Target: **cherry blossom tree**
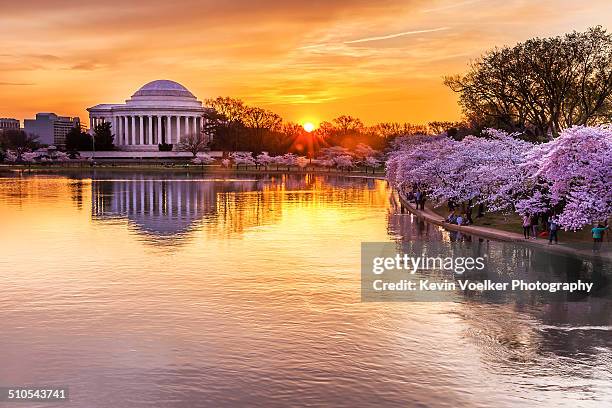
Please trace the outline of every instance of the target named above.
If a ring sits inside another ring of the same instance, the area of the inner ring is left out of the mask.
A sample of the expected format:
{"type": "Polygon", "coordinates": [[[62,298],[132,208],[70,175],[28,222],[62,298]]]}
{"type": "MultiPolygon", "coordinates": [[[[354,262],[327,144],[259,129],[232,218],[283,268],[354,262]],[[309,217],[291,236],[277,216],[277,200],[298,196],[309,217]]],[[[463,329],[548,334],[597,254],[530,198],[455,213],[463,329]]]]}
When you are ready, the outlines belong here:
{"type": "Polygon", "coordinates": [[[22,161],[28,163],[32,163],[36,161],[40,158],[40,154],[37,152],[24,152],[21,156],[22,161]]]}
{"type": "Polygon", "coordinates": [[[255,160],[254,160],[251,152],[236,152],[232,154],[232,157],[237,168],[241,165],[244,165],[247,170],[249,165],[254,165],[256,164],[255,160]]]}
{"type": "Polygon", "coordinates": [[[575,126],[563,131],[557,139],[538,146],[527,153],[525,167],[533,171],[530,180],[535,185],[546,183],[548,187],[547,195],[540,192],[517,203],[518,211],[531,212],[546,209],[556,214],[559,224],[566,229],[575,230],[589,224],[606,220],[612,213],[612,141],[612,128],[608,126],[587,127],[575,126]]]}
{"type": "Polygon", "coordinates": [[[348,155],[341,155],[339,156],[338,156],[333,159],[336,167],[342,170],[350,170],[353,166],[354,168],[354,164],[352,156],[348,155]]]}
{"type": "Polygon", "coordinates": [[[325,167],[329,170],[327,171],[331,171],[331,169],[334,165],[335,164],[333,160],[329,159],[313,159],[312,162],[313,164],[318,166],[325,167]]]}
{"type": "Polygon", "coordinates": [[[375,168],[380,167],[382,162],[377,158],[381,156],[381,153],[370,146],[364,143],[359,143],[354,150],[354,154],[355,158],[362,167],[363,165],[366,169],[366,174],[368,168],[372,168],[373,172],[375,168]]]}
{"type": "Polygon", "coordinates": [[[430,196],[437,205],[446,202],[453,203],[484,204],[491,211],[517,212],[527,216],[556,214],[559,224],[566,229],[578,229],[588,224],[604,220],[612,214],[612,128],[605,126],[593,127],[573,127],[562,132],[559,138],[544,144],[534,145],[520,139],[518,134],[511,134],[491,129],[486,130],[482,137],[467,136],[461,142],[444,137],[405,138],[395,143],[386,164],[387,179],[397,189],[415,188],[428,191],[430,196]]]}
{"type": "Polygon", "coordinates": [[[191,160],[191,163],[198,165],[202,165],[202,166],[213,163],[214,162],[214,158],[207,154],[200,154],[200,155],[196,157],[191,160]]]}
{"type": "Polygon", "coordinates": [[[372,169],[372,173],[374,173],[376,168],[378,168],[382,166],[382,161],[373,156],[368,156],[363,162],[363,163],[366,168],[366,172],[367,174],[367,169],[370,168],[372,169]]]}
{"type": "Polygon", "coordinates": [[[296,162],[297,166],[301,169],[303,169],[308,165],[309,161],[305,156],[299,156],[298,158],[297,156],[296,162]]]}
{"type": "Polygon", "coordinates": [[[209,139],[207,135],[202,132],[197,132],[193,133],[190,133],[182,137],[182,138],[179,144],[179,150],[186,151],[192,153],[194,158],[196,157],[198,153],[204,151],[208,145],[209,139]]]}
{"type": "Polygon", "coordinates": [[[287,170],[289,171],[291,167],[296,165],[298,156],[292,153],[287,153],[287,154],[280,156],[277,157],[277,163],[280,164],[287,166],[287,170]]]}
{"type": "Polygon", "coordinates": [[[354,152],[354,154],[357,160],[365,160],[366,158],[375,156],[378,152],[375,150],[370,146],[364,143],[360,143],[355,147],[354,152]]]}
{"type": "Polygon", "coordinates": [[[264,151],[256,157],[256,161],[258,165],[263,166],[266,170],[270,164],[274,163],[274,158],[264,151]]]}
{"type": "Polygon", "coordinates": [[[55,162],[66,162],[70,161],[70,157],[67,153],[60,151],[53,151],[52,155],[51,153],[50,155],[50,159],[55,162]]]}
{"type": "Polygon", "coordinates": [[[16,153],[15,153],[11,150],[7,150],[4,154],[4,161],[10,163],[15,163],[18,159],[18,157],[16,153]]]}
{"type": "Polygon", "coordinates": [[[341,146],[334,146],[332,147],[324,148],[320,150],[319,154],[319,158],[323,159],[327,159],[334,160],[336,157],[349,155],[350,157],[352,154],[349,149],[341,146]]]}

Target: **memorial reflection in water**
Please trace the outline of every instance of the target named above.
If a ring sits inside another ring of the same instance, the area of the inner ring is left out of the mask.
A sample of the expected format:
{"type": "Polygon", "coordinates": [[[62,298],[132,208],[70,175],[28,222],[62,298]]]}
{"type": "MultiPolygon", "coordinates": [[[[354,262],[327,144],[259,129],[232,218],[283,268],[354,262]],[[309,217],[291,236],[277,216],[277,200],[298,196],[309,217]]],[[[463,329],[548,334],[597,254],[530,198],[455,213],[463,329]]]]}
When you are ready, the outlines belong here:
{"type": "MultiPolygon", "coordinates": [[[[246,229],[276,222],[282,217],[283,204],[289,202],[302,207],[345,202],[350,199],[364,196],[363,181],[349,178],[331,178],[303,175],[273,177],[261,176],[257,178],[196,178],[184,176],[176,176],[171,178],[144,174],[138,174],[128,177],[97,178],[91,181],[92,218],[98,222],[111,222],[126,219],[133,230],[151,237],[181,237],[198,228],[205,230],[214,229],[215,234],[230,234],[242,232],[246,229]]],[[[368,184],[371,191],[379,188],[383,183],[372,179],[368,184]]],[[[385,198],[382,193],[374,199],[382,203],[385,198]]]]}

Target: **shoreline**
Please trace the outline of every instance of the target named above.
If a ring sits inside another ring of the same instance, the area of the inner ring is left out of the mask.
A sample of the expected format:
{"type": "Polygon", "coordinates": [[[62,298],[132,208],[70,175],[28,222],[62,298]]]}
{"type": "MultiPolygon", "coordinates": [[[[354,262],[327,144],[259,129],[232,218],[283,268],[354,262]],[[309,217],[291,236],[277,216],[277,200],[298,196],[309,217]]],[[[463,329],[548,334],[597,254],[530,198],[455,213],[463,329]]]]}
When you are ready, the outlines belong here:
{"type": "Polygon", "coordinates": [[[612,252],[606,251],[595,253],[589,249],[582,249],[573,247],[563,243],[557,244],[549,245],[547,239],[526,239],[520,234],[489,227],[473,226],[461,226],[445,222],[441,216],[426,206],[424,210],[417,210],[414,204],[409,202],[400,192],[396,190],[402,207],[418,217],[423,219],[427,222],[442,227],[447,230],[460,232],[479,237],[498,241],[511,242],[567,254],[577,255],[594,259],[600,259],[612,261],[612,252]]]}
{"type": "Polygon", "coordinates": [[[327,175],[350,177],[357,177],[377,179],[385,179],[385,172],[365,172],[357,170],[351,171],[344,171],[319,169],[315,168],[291,168],[291,171],[284,168],[275,169],[239,168],[233,167],[229,168],[225,168],[219,165],[172,165],[150,164],[108,164],[104,163],[95,166],[83,165],[69,166],[52,165],[44,166],[36,165],[32,166],[16,165],[0,165],[0,175],[3,172],[9,173],[32,174],[82,172],[109,171],[126,172],[178,172],[198,174],[224,175],[243,174],[297,175],[302,174],[327,175]]]}

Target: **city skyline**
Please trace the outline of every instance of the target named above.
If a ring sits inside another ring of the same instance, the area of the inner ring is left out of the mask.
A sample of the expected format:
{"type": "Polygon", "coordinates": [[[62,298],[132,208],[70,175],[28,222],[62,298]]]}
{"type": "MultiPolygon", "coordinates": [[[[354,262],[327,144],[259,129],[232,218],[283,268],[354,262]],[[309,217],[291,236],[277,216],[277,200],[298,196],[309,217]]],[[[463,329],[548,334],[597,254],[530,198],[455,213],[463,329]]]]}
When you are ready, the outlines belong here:
{"type": "Polygon", "coordinates": [[[537,4],[524,0],[414,1],[388,0],[374,4],[366,1],[310,2],[268,0],[257,4],[240,1],[224,5],[186,0],[170,4],[160,1],[122,3],[114,0],[103,3],[82,1],[77,4],[63,0],[25,0],[6,10],[0,18],[0,116],[24,119],[45,111],[87,119],[85,109],[100,102],[124,102],[132,91],[154,79],[170,79],[184,84],[202,100],[219,96],[242,98],[247,104],[270,109],[289,121],[318,123],[345,114],[359,117],[367,124],[384,121],[423,123],[434,120],[458,120],[461,115],[456,95],[442,84],[442,76],[466,72],[470,61],[493,47],[513,44],[533,37],[553,36],[598,25],[609,26],[612,4],[599,0],[584,5],[566,1],[544,1],[537,4]]]}

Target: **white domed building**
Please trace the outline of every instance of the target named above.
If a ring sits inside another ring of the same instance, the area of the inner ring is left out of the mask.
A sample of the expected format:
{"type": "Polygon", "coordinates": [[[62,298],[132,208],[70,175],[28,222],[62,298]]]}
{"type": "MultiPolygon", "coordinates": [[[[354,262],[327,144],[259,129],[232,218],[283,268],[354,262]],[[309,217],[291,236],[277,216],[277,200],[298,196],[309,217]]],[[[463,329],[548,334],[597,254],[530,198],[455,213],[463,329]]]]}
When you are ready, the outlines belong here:
{"type": "Polygon", "coordinates": [[[90,129],[104,122],[111,122],[112,132],[115,136],[114,143],[118,150],[145,151],[157,151],[159,143],[173,144],[173,150],[177,150],[179,141],[186,135],[202,131],[204,118],[205,107],[188,89],[176,82],[168,80],[156,80],[143,85],[125,104],[100,104],[87,109],[90,116],[90,129]]]}

